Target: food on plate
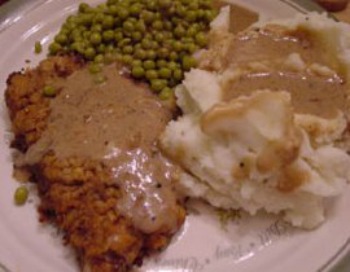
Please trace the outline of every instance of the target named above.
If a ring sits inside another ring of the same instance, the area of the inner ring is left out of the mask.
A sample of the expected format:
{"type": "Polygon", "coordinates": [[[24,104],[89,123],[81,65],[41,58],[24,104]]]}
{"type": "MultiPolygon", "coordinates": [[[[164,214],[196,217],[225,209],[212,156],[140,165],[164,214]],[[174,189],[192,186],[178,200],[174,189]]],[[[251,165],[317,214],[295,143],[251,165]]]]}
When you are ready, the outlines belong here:
{"type": "Polygon", "coordinates": [[[104,62],[119,61],[129,67],[131,76],[138,80],[143,80],[149,83],[152,90],[159,94],[161,98],[166,99],[172,96],[172,88],[182,81],[183,73],[196,65],[195,60],[192,55],[197,50],[203,48],[207,45],[207,35],[210,21],[216,16],[217,10],[213,5],[213,0],[181,1],[160,0],[140,1],[126,1],[108,0],[107,3],[92,7],[85,3],[80,3],[78,14],[69,16],[49,47],[51,55],[72,52],[80,55],[85,59],[93,61],[95,66],[99,66],[104,62]]]}
{"type": "Polygon", "coordinates": [[[173,183],[177,176],[177,168],[160,153],[156,143],[157,138],[173,114],[145,85],[136,83],[122,75],[115,65],[106,66],[101,73],[107,78],[105,84],[96,84],[87,67],[82,67],[79,61],[71,57],[51,57],[44,61],[35,69],[22,73],[14,73],[9,78],[6,99],[16,136],[12,146],[24,152],[15,158],[15,166],[20,169],[29,171],[37,184],[41,201],[39,208],[42,221],[54,222],[64,234],[65,241],[76,249],[83,271],[126,271],[135,263],[142,263],[142,257],[165,247],[184,221],[185,212],[173,190],[173,183]],[[42,93],[48,83],[57,93],[48,95],[42,93]]]}
{"type": "MultiPolygon", "coordinates": [[[[205,0],[193,1],[121,1],[110,0],[94,8],[81,3],[78,14],[69,17],[49,47],[50,56],[35,68],[13,73],[8,78],[5,96],[14,136],[12,147],[19,151],[14,159],[16,177],[26,177],[37,184],[40,201],[39,208],[41,221],[53,223],[63,233],[65,242],[76,250],[82,271],[130,271],[134,265],[141,265],[144,257],[164,249],[184,223],[186,213],[183,195],[178,189],[185,189],[187,196],[198,197],[221,209],[243,209],[253,214],[261,209],[275,213],[284,212],[285,219],[294,225],[308,228],[317,227],[324,219],[323,198],[338,195],[345,186],[350,174],[346,166],[350,161],[346,152],[348,71],[346,27],[316,15],[266,24],[256,23],[251,29],[238,32],[257,20],[257,14],[248,10],[205,0]],[[178,109],[174,107],[173,87],[182,82],[176,89],[178,109]],[[222,11],[212,23],[218,6],[222,11]],[[335,39],[324,38],[331,33],[335,39]],[[342,33],[344,40],[337,42],[342,33]],[[212,30],[208,36],[209,24],[212,30]]],[[[15,201],[20,205],[26,201],[27,191],[19,189],[15,201]]],[[[40,44],[35,44],[34,52],[41,51],[40,44]]]]}
{"type": "Polygon", "coordinates": [[[188,172],[181,175],[180,182],[186,195],[203,199],[214,206],[227,209],[242,209],[252,214],[262,210],[272,213],[282,213],[285,220],[296,226],[307,228],[315,228],[325,220],[325,199],[341,194],[350,179],[349,133],[348,129],[349,115],[350,38],[348,25],[335,22],[323,15],[314,14],[300,15],[295,18],[256,24],[251,28],[236,35],[228,32],[227,20],[229,11],[227,6],[212,24],[213,30],[209,37],[210,43],[209,49],[202,53],[198,68],[187,73],[183,82],[176,90],[177,103],[184,115],[169,123],[161,139],[162,148],[188,172]]]}

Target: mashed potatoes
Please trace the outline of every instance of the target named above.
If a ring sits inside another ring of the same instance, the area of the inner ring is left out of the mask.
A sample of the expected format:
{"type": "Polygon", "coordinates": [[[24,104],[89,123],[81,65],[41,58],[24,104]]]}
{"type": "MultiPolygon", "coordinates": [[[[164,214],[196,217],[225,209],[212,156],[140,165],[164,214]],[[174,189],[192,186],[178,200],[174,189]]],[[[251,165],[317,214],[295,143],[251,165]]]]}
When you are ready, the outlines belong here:
{"type": "MultiPolygon", "coordinates": [[[[338,144],[345,141],[348,118],[347,105],[348,87],[347,82],[349,65],[346,58],[349,46],[349,27],[334,22],[324,16],[313,14],[312,15],[270,24],[260,24],[258,29],[267,29],[283,27],[283,31],[274,32],[263,37],[247,36],[255,42],[246,45],[245,51],[250,45],[252,52],[259,52],[254,56],[231,56],[241,41],[239,37],[231,37],[219,23],[214,26],[221,31],[213,34],[225,36],[229,43],[224,46],[220,40],[221,52],[216,51],[218,45],[212,44],[200,65],[201,69],[194,69],[187,73],[182,85],[176,90],[177,102],[184,114],[176,120],[169,123],[161,139],[162,148],[188,171],[181,178],[181,186],[188,195],[204,199],[214,206],[227,209],[241,208],[253,215],[261,209],[271,213],[282,213],[285,220],[296,226],[313,229],[325,220],[323,199],[341,194],[350,178],[350,157],[338,144]],[[316,40],[322,43],[320,50],[328,47],[335,60],[325,58],[309,57],[307,52],[303,51],[304,42],[308,40],[313,47],[316,40]],[[275,42],[283,41],[284,34],[289,40],[288,46],[282,45],[283,54],[274,51],[275,42]],[[337,79],[341,88],[334,91],[330,97],[325,96],[338,85],[322,88],[328,84],[337,84],[337,79]],[[270,39],[271,48],[259,48],[260,43],[270,39]],[[254,81],[256,75],[261,75],[257,84],[250,84],[249,79],[254,81]],[[298,33],[309,35],[299,39],[298,33]],[[331,41],[324,31],[332,34],[331,41]],[[296,29],[303,31],[290,33],[296,29]],[[301,81],[295,87],[295,81],[301,81]]],[[[221,23],[226,21],[221,17],[221,23]]]]}

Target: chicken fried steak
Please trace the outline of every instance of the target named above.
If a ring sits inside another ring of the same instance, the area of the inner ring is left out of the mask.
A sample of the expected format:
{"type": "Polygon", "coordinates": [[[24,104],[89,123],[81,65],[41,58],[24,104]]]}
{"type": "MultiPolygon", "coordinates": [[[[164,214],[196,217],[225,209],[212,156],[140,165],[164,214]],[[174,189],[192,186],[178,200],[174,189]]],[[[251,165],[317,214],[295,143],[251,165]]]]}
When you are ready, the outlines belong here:
{"type": "Polygon", "coordinates": [[[72,57],[51,57],[44,61],[35,69],[13,74],[9,77],[5,95],[15,137],[12,146],[22,153],[15,159],[15,167],[30,172],[32,181],[37,183],[41,202],[39,208],[41,221],[55,224],[64,233],[64,241],[75,249],[83,271],[129,271],[133,264],[141,264],[142,258],[165,247],[184,221],[185,212],[174,194],[173,184],[178,175],[178,169],[161,154],[157,146],[158,137],[172,116],[171,111],[162,105],[159,99],[146,88],[121,75],[115,66],[104,67],[102,74],[106,80],[101,84],[96,84],[93,77],[79,60],[72,57]],[[43,88],[48,85],[52,86],[56,93],[47,96],[43,95],[43,88]]]}

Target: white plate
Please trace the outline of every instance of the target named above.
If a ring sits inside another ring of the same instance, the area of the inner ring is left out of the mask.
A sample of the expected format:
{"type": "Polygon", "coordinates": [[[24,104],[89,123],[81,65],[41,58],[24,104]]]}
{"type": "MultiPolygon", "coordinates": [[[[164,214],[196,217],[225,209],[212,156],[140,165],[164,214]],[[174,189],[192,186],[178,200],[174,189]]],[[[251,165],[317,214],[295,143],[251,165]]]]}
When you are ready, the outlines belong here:
{"type": "MultiPolygon", "coordinates": [[[[350,188],[339,198],[330,202],[327,212],[327,222],[316,230],[309,232],[294,229],[273,216],[260,215],[254,218],[245,216],[223,228],[214,214],[210,211],[189,215],[183,228],[166,251],[156,258],[147,261],[140,271],[154,272],[158,271],[179,272],[217,271],[228,272],[238,271],[243,272],[265,271],[272,272],[319,272],[330,271],[341,259],[347,261],[344,257],[350,246],[350,223],[348,209],[350,205],[350,188]]],[[[38,224],[35,201],[19,208],[13,204],[13,193],[17,185],[12,176],[11,152],[8,147],[9,137],[7,118],[3,97],[0,101],[0,126],[1,130],[0,155],[0,270],[18,272],[73,272],[78,270],[73,253],[63,246],[54,228],[38,224]]],[[[34,55],[33,48],[34,42],[40,40],[46,48],[65,17],[76,9],[78,3],[74,0],[49,0],[27,1],[13,0],[0,10],[0,46],[1,50],[0,61],[0,89],[2,98],[7,76],[12,72],[29,65],[24,60],[31,60],[30,66],[34,66],[44,55],[34,55]]],[[[231,0],[260,12],[266,18],[291,16],[298,12],[304,12],[315,8],[310,1],[270,0],[231,0]]],[[[344,263],[342,271],[350,271],[350,266],[344,263]]],[[[90,0],[91,4],[101,2],[90,0]]]]}

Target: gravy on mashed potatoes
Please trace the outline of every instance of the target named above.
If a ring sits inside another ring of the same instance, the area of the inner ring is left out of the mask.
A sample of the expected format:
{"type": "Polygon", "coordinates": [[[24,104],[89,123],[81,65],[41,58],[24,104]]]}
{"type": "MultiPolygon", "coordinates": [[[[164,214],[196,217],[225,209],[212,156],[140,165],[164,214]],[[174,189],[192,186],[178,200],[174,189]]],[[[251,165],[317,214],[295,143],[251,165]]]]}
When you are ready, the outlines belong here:
{"type": "Polygon", "coordinates": [[[285,220],[296,226],[313,229],[325,220],[323,199],[339,195],[345,187],[350,177],[350,157],[345,150],[349,118],[348,109],[350,54],[350,26],[335,22],[323,15],[314,14],[300,15],[292,19],[265,23],[259,22],[249,29],[236,35],[228,31],[229,7],[223,7],[219,17],[212,24],[212,41],[209,49],[201,54],[199,69],[193,69],[186,75],[182,85],[176,89],[177,103],[184,114],[168,125],[161,139],[162,148],[188,171],[182,175],[181,183],[188,195],[204,199],[214,206],[229,209],[241,208],[253,214],[261,210],[273,213],[283,213],[285,220]]]}

